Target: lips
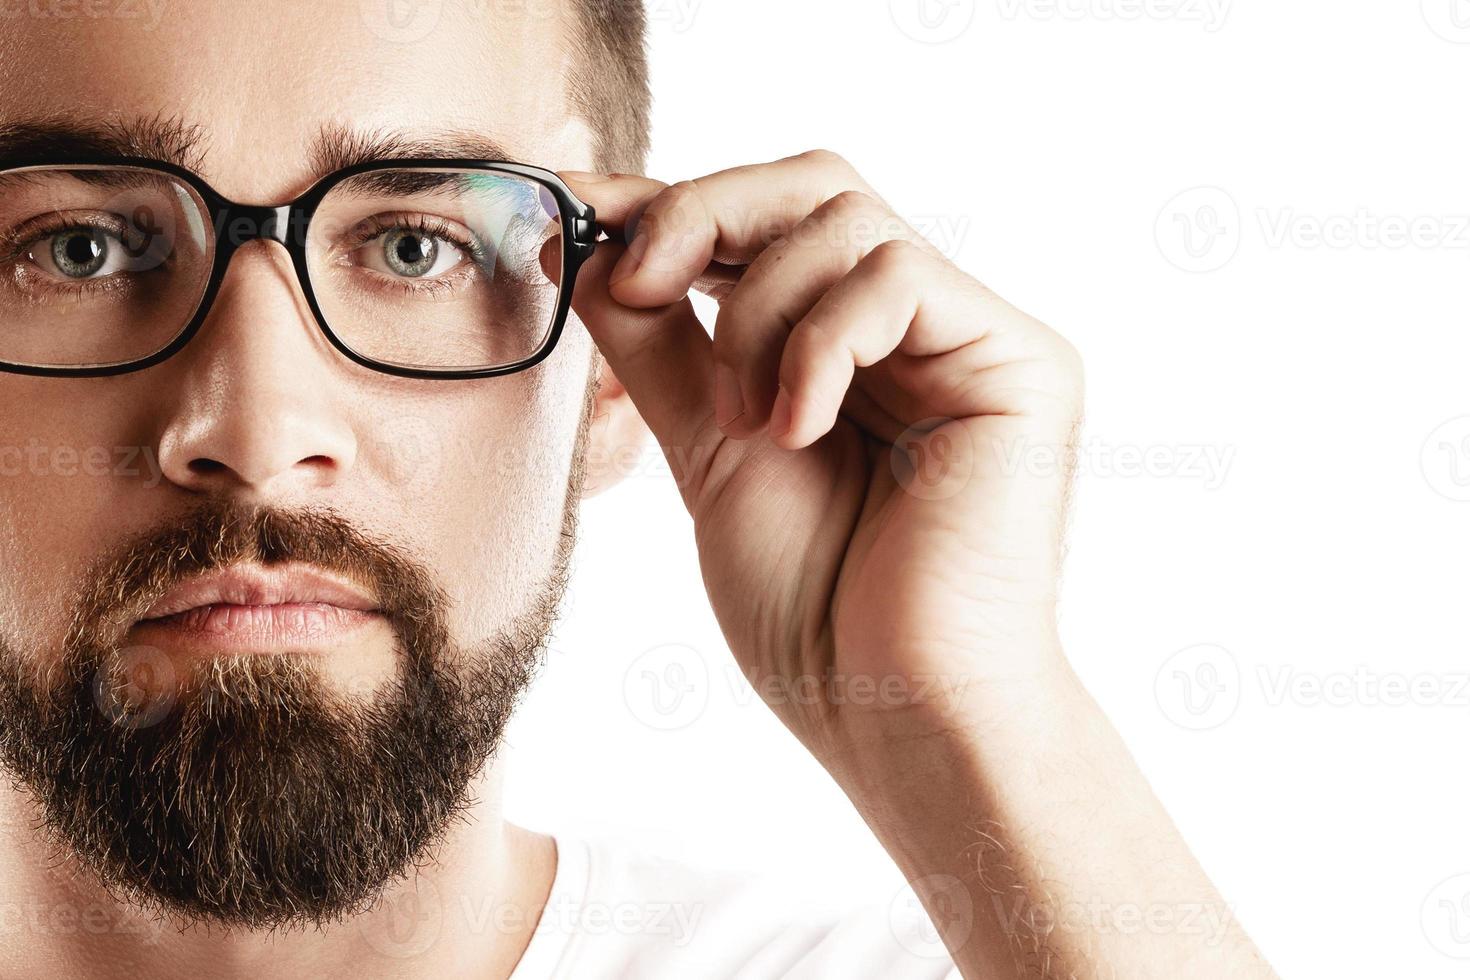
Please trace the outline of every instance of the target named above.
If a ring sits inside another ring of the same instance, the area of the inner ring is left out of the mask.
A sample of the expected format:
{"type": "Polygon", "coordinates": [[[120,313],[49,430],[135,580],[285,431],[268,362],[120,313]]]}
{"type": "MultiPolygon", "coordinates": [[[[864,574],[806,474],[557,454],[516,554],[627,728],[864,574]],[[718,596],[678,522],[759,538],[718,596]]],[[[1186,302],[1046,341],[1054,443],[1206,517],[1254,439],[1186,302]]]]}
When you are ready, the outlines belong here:
{"type": "Polygon", "coordinates": [[[211,645],[280,647],[284,645],[319,642],[381,617],[381,610],[369,591],[348,580],[307,564],[293,563],[279,566],[239,565],[204,573],[172,588],[151,605],[134,626],[144,631],[191,634],[211,640],[211,645]]]}

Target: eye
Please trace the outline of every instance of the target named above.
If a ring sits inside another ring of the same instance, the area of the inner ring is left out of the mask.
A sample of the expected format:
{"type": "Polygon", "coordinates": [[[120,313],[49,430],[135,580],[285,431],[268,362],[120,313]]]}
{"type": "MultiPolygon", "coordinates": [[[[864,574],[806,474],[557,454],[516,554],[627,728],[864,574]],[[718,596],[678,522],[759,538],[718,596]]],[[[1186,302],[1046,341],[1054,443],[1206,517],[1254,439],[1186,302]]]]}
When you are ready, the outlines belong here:
{"type": "Polygon", "coordinates": [[[465,253],[455,244],[442,237],[415,228],[393,228],[366,244],[360,251],[363,265],[383,274],[407,278],[420,278],[443,275],[451,271],[465,260],[465,253]]]}
{"type": "Polygon", "coordinates": [[[143,255],[135,255],[113,234],[100,228],[88,226],[79,226],[63,229],[37,239],[27,256],[36,266],[49,275],[68,280],[85,280],[146,268],[146,264],[139,261],[143,255]]]}

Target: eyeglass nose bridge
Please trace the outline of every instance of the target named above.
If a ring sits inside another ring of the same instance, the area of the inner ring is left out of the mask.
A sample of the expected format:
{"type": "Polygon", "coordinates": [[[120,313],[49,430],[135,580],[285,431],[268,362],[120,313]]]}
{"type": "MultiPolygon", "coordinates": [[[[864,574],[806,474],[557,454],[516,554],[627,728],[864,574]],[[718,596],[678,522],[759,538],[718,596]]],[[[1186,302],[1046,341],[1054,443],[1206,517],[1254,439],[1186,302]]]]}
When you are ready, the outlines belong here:
{"type": "Polygon", "coordinates": [[[221,207],[214,216],[216,240],[223,257],[227,257],[241,246],[256,239],[265,239],[277,242],[292,250],[303,247],[305,235],[304,221],[302,214],[290,205],[276,207],[230,204],[221,207]]]}

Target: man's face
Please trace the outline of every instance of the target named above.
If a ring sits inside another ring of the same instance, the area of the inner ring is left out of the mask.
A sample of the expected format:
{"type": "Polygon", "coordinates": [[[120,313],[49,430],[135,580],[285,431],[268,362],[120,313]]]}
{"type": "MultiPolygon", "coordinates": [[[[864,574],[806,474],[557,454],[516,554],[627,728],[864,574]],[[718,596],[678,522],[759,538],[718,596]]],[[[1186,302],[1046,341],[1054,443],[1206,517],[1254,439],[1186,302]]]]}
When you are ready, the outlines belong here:
{"type": "MultiPolygon", "coordinates": [[[[66,665],[99,667],[112,649],[144,649],[165,658],[180,687],[238,684],[240,662],[253,658],[265,683],[331,711],[339,694],[366,704],[392,687],[408,656],[398,614],[419,613],[443,626],[442,646],[480,659],[514,655],[542,638],[547,599],[554,599],[587,388],[591,343],[573,321],[549,359],[522,374],[472,381],[411,380],[382,375],[352,363],[330,346],[307,309],[285,250],[258,240],[236,253],[204,325],[187,347],[162,364],[118,377],[81,379],[0,375],[0,647],[30,670],[38,692],[66,665]],[[368,568],[358,579],[373,589],[398,581],[420,582],[402,609],[321,621],[282,640],[123,623],[110,635],[107,617],[137,609],[98,600],[97,585],[120,582],[118,560],[162,561],[155,549],[168,528],[182,524],[206,558],[173,571],[228,561],[311,563],[312,548],[334,541],[351,553],[318,556],[329,570],[368,568]],[[300,550],[271,551],[261,514],[282,513],[300,550]],[[330,514],[330,534],[314,536],[292,516],[330,514]],[[208,552],[211,534],[233,542],[224,552],[208,552]],[[246,521],[247,532],[220,532],[229,521],[246,521]]],[[[317,178],[308,152],[324,134],[429,139],[444,133],[471,134],[502,144],[510,158],[559,169],[591,169],[589,131],[568,113],[563,83],[570,67],[564,11],[546,4],[444,4],[433,24],[393,22],[382,3],[164,4],[137,18],[47,15],[47,6],[15,12],[0,34],[0,125],[77,119],[91,127],[182,122],[197,137],[198,173],[228,199],[271,205],[295,198],[317,178]]],[[[430,646],[409,652],[430,660],[442,652],[430,646]]]]}

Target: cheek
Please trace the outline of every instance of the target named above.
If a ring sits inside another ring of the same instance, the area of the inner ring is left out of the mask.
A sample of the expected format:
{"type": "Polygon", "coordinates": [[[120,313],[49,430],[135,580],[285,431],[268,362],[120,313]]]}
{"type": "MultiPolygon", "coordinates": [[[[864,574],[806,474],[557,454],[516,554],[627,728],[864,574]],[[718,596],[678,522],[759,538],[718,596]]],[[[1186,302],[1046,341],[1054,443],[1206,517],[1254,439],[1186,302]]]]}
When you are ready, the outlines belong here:
{"type": "Polygon", "coordinates": [[[422,422],[412,422],[414,450],[398,458],[416,455],[420,463],[412,479],[415,491],[404,499],[404,514],[414,538],[431,537],[430,551],[443,585],[456,600],[457,633],[470,638],[492,634],[529,606],[552,572],[563,527],[577,433],[583,410],[589,348],[583,343],[563,342],[546,362],[524,374],[479,382],[441,403],[422,422]]]}
{"type": "Polygon", "coordinates": [[[109,399],[84,390],[86,382],[0,376],[0,618],[12,642],[19,635],[32,639],[60,636],[70,614],[66,599],[90,561],[137,518],[161,485],[156,455],[137,432],[129,432],[128,414],[109,399]]]}

